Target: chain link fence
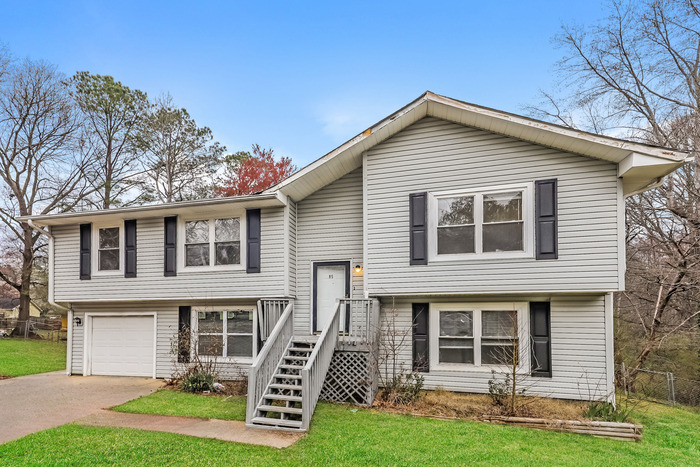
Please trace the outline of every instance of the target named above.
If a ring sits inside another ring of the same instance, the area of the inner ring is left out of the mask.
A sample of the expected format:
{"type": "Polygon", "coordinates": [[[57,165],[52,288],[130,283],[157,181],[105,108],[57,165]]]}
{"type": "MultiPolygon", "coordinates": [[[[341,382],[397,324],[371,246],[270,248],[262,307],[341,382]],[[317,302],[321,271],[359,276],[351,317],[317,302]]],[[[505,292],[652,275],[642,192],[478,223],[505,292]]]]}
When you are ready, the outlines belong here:
{"type": "Polygon", "coordinates": [[[30,317],[27,321],[10,318],[6,318],[2,317],[0,320],[0,338],[7,337],[30,339],[42,339],[56,342],[67,339],[67,330],[62,328],[61,319],[38,317],[30,317]]]}
{"type": "Polygon", "coordinates": [[[640,369],[635,372],[627,368],[624,363],[616,367],[616,385],[623,390],[625,394],[671,405],[681,404],[700,408],[700,380],[694,380],[676,377],[673,372],[664,372],[645,369],[640,369]]]}

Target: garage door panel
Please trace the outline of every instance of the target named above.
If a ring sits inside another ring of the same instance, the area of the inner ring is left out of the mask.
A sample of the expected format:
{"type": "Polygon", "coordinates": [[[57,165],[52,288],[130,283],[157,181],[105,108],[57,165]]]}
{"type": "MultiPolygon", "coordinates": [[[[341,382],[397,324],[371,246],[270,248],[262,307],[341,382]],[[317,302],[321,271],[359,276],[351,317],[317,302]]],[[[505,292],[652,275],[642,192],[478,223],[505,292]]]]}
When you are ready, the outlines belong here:
{"type": "Polygon", "coordinates": [[[98,375],[152,376],[153,372],[154,338],[154,316],[93,316],[92,321],[91,348],[91,374],[98,375]]]}

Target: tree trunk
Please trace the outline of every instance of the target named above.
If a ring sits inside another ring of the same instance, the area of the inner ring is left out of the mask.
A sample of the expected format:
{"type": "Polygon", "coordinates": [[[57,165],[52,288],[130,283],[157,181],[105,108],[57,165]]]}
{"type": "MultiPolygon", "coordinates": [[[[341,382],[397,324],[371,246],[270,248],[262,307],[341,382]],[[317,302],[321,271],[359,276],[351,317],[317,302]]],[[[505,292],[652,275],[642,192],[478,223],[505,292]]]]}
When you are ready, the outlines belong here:
{"type": "Polygon", "coordinates": [[[30,293],[31,279],[33,267],[34,256],[33,251],[34,247],[33,232],[31,228],[26,224],[22,224],[23,242],[23,255],[20,289],[19,287],[20,297],[18,320],[18,324],[12,335],[18,335],[23,336],[28,335],[28,331],[25,329],[28,324],[30,316],[30,293]]]}

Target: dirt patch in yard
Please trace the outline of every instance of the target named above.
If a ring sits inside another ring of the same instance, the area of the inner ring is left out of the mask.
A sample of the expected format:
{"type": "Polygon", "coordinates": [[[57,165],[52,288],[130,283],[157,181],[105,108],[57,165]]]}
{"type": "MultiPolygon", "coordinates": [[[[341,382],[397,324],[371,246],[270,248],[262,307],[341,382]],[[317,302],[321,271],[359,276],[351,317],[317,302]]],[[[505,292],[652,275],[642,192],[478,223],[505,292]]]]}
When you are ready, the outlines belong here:
{"type": "MultiPolygon", "coordinates": [[[[390,404],[385,402],[381,402],[379,397],[373,405],[373,408],[394,413],[398,413],[439,418],[462,419],[478,419],[484,415],[503,415],[504,411],[502,407],[494,405],[489,396],[482,394],[475,394],[455,393],[443,390],[426,391],[421,399],[409,405],[390,404]]],[[[584,402],[534,397],[521,397],[518,409],[518,416],[570,420],[585,420],[583,414],[588,405],[584,402]]]]}
{"type": "Polygon", "coordinates": [[[0,374],[0,380],[8,379],[12,378],[12,376],[0,374]]]}

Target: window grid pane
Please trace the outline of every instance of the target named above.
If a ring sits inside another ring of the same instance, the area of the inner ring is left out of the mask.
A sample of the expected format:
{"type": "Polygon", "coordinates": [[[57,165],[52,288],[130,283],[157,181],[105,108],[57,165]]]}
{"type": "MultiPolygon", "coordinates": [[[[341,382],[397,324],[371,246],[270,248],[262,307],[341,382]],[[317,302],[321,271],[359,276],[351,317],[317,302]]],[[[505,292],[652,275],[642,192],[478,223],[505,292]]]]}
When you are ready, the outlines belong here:
{"type": "Polygon", "coordinates": [[[483,195],[483,223],[501,222],[518,221],[522,220],[522,192],[512,192],[489,194],[483,195]]]}
{"type": "Polygon", "coordinates": [[[228,242],[240,240],[240,218],[227,218],[225,219],[215,219],[215,242],[228,242]]]}
{"type": "Polygon", "coordinates": [[[195,244],[185,245],[185,266],[208,266],[210,263],[210,252],[209,243],[203,244],[195,244]]]}
{"type": "Polygon", "coordinates": [[[438,226],[444,226],[465,225],[474,224],[474,196],[464,196],[466,197],[444,198],[438,199],[438,226]]]}
{"type": "Polygon", "coordinates": [[[120,248],[119,235],[120,231],[119,227],[114,227],[112,228],[102,228],[98,230],[98,270],[103,271],[117,271],[120,267],[120,248]]]}
{"type": "Polygon", "coordinates": [[[215,242],[216,265],[240,264],[240,242],[215,242]]]}
{"type": "Polygon", "coordinates": [[[189,221],[185,223],[185,244],[194,244],[209,243],[209,224],[207,220],[198,220],[196,221],[189,221]]]}

